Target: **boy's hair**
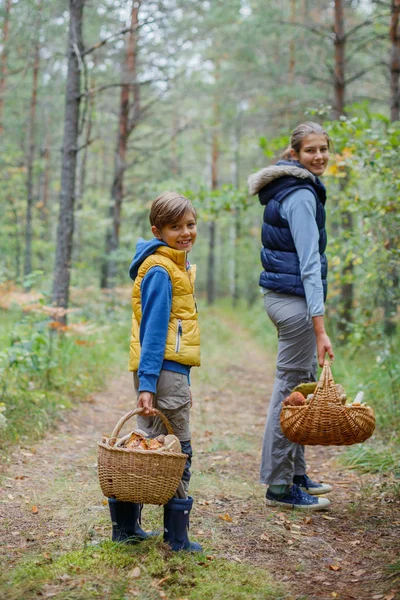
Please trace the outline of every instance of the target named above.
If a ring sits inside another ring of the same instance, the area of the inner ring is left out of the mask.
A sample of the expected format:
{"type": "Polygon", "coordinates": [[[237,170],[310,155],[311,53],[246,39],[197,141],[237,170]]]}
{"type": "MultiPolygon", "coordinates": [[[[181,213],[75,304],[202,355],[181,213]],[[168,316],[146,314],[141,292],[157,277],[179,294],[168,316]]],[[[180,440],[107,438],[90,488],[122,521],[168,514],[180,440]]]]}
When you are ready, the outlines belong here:
{"type": "Polygon", "coordinates": [[[167,224],[173,224],[179,221],[187,211],[191,211],[196,221],[197,217],[197,214],[191,202],[184,196],[176,192],[164,192],[152,203],[149,216],[150,224],[160,230],[167,224]]]}

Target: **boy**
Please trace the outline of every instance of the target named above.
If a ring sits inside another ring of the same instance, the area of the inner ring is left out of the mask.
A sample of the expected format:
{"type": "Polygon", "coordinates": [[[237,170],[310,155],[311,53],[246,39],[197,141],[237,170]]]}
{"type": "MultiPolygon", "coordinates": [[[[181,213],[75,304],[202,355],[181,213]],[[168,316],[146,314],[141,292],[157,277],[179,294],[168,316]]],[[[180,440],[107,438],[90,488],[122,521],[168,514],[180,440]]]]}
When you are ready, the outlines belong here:
{"type": "MultiPolygon", "coordinates": [[[[188,458],[182,480],[176,494],[164,507],[164,539],[173,550],[201,551],[201,545],[189,541],[187,532],[193,500],[187,493],[188,489],[192,453],[189,420],[192,399],[189,384],[189,374],[192,366],[200,366],[200,339],[197,310],[194,293],[195,268],[187,260],[187,254],[192,248],[197,236],[196,211],[189,200],[176,192],[165,192],[154,201],[151,207],[149,218],[154,239],[150,241],[139,239],[129,273],[134,282],[132,294],[132,333],[130,347],[129,371],[133,371],[135,389],[138,395],[138,406],[143,408],[143,415],[138,417],[138,427],[153,436],[166,432],[163,423],[154,414],[152,409],[157,408],[167,417],[188,458]]],[[[140,527],[140,506],[132,503],[123,503],[110,499],[113,524],[113,538],[123,541],[133,537],[137,540],[144,539],[148,536],[140,527]]]]}

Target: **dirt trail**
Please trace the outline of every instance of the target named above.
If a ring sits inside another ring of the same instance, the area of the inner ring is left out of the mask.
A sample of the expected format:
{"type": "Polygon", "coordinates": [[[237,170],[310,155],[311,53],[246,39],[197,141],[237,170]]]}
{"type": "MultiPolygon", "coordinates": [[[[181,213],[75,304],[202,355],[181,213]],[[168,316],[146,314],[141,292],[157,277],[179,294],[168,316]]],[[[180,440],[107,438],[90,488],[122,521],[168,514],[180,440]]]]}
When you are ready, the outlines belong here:
{"type": "MultiPolygon", "coordinates": [[[[237,330],[239,353],[237,363],[223,369],[219,383],[193,380],[195,404],[193,411],[194,446],[196,454],[194,462],[193,493],[196,502],[192,522],[191,535],[202,542],[209,553],[265,568],[286,586],[288,599],[393,600],[400,597],[400,582],[387,569],[399,554],[400,520],[398,500],[392,496],[386,479],[376,475],[359,475],[340,466],[336,459],[343,450],[336,448],[312,448],[307,450],[309,475],[318,480],[330,481],[334,486],[330,511],[308,514],[266,508],[264,502],[265,489],[258,484],[259,458],[268,399],[273,381],[273,363],[244,333],[237,330]]],[[[48,547],[64,552],[80,543],[108,538],[110,533],[96,472],[96,443],[134,403],[130,374],[122,374],[104,391],[68,414],[57,430],[33,447],[17,449],[13,455],[0,492],[0,549],[5,566],[11,567],[29,550],[45,552],[48,547]]]]}

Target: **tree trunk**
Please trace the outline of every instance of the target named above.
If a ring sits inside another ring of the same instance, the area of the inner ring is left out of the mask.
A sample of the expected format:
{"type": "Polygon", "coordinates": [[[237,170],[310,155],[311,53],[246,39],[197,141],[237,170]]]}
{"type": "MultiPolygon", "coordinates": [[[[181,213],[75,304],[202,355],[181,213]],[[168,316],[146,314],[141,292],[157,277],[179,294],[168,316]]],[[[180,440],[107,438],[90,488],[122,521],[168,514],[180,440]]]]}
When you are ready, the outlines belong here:
{"type": "Polygon", "coordinates": [[[111,201],[109,215],[111,223],[106,232],[105,257],[102,265],[101,282],[101,288],[114,288],[117,272],[117,262],[115,258],[115,253],[119,247],[119,241],[122,207],[124,192],[124,178],[126,167],[126,156],[129,137],[136,125],[140,108],[140,89],[137,79],[138,29],[140,2],[136,0],[132,2],[131,17],[131,29],[127,42],[124,67],[124,84],[121,88],[119,118],[119,125],[114,164],[114,173],[111,194],[111,201]],[[133,102],[130,104],[130,97],[131,89],[133,94],[133,102]]]}
{"type": "Polygon", "coordinates": [[[3,134],[4,129],[3,124],[4,100],[8,68],[8,51],[9,29],[10,13],[12,2],[12,0],[6,0],[5,4],[2,37],[2,49],[0,61],[0,135],[3,134]]]}
{"type": "Polygon", "coordinates": [[[179,117],[177,113],[178,112],[174,112],[172,125],[171,144],[171,171],[174,177],[179,177],[179,169],[178,146],[178,141],[179,121],[179,117]]]}
{"type": "MultiPolygon", "coordinates": [[[[295,38],[293,34],[294,32],[294,28],[292,28],[293,33],[292,33],[289,44],[289,60],[288,79],[288,83],[292,84],[294,80],[295,68],[295,58],[296,54],[295,38]]],[[[296,19],[296,0],[290,0],[290,23],[295,23],[296,19]]]]}
{"type": "MultiPolygon", "coordinates": [[[[213,126],[211,148],[211,189],[214,190],[218,189],[218,170],[219,148],[218,132],[219,122],[219,104],[218,95],[216,89],[213,107],[213,126]]],[[[208,260],[207,283],[207,301],[208,305],[212,305],[215,300],[215,251],[216,225],[215,221],[211,221],[209,225],[209,251],[208,260]]],[[[216,62],[215,66],[216,70],[215,77],[215,84],[218,85],[219,77],[219,62],[216,62]]]]}
{"type": "MultiPolygon", "coordinates": [[[[38,41],[35,46],[34,53],[33,78],[28,129],[27,173],[27,204],[26,213],[25,236],[25,247],[24,276],[27,277],[32,271],[32,211],[34,198],[33,187],[33,174],[35,151],[36,108],[37,106],[37,89],[39,69],[40,57],[39,59],[40,46],[38,41]]],[[[40,0],[37,7],[40,11],[40,0]]]]}
{"type": "MultiPolygon", "coordinates": [[[[74,225],[74,211],[76,180],[76,170],[78,142],[81,84],[82,55],[83,49],[82,31],[83,11],[85,0],[69,0],[69,12],[70,18],[67,55],[68,59],[64,128],[62,152],[60,207],[57,235],[57,242],[53,286],[53,303],[57,308],[68,309],[74,225]]],[[[64,311],[60,311],[55,320],[65,324],[67,319],[64,311]]]]}
{"type": "Polygon", "coordinates": [[[391,18],[390,29],[391,51],[390,65],[391,97],[391,104],[390,108],[391,112],[391,121],[396,121],[400,120],[400,37],[400,0],[392,0],[391,7],[391,18]]]}
{"type": "MultiPolygon", "coordinates": [[[[231,225],[231,253],[232,253],[230,265],[231,265],[230,280],[230,290],[233,306],[237,305],[239,298],[239,282],[238,259],[238,244],[240,232],[240,211],[239,207],[235,207],[233,211],[233,221],[231,225]]],[[[241,116],[241,111],[239,105],[237,108],[232,139],[233,156],[232,159],[232,184],[235,189],[239,189],[240,184],[239,177],[240,155],[241,116]]]]}
{"type": "Polygon", "coordinates": [[[345,104],[345,44],[344,23],[343,0],[335,0],[334,7],[334,12],[335,16],[334,21],[335,43],[335,67],[334,90],[334,110],[336,119],[345,114],[344,110],[345,104]]]}
{"type": "MultiPolygon", "coordinates": [[[[336,119],[345,114],[345,94],[346,90],[345,77],[345,41],[343,0],[335,0],[334,5],[335,57],[334,100],[334,113],[336,119]]],[[[346,263],[342,271],[341,278],[341,297],[339,313],[340,319],[338,327],[344,339],[348,336],[348,326],[352,321],[352,313],[354,298],[354,286],[353,282],[354,266],[351,258],[346,263]]],[[[353,229],[353,216],[351,212],[347,211],[341,211],[340,219],[343,235],[347,237],[352,235],[353,229]]],[[[346,182],[346,178],[340,180],[341,194],[345,194],[346,182]]]]}
{"type": "Polygon", "coordinates": [[[40,175],[39,184],[39,197],[40,215],[45,224],[45,235],[46,239],[50,239],[49,213],[50,213],[50,183],[51,161],[51,153],[50,148],[51,144],[50,131],[50,122],[47,115],[44,120],[45,134],[44,144],[40,151],[41,159],[42,157],[44,163],[43,170],[40,175]]]}
{"type": "MultiPolygon", "coordinates": [[[[400,0],[392,0],[391,7],[390,37],[391,43],[390,77],[391,85],[391,104],[390,109],[392,122],[400,120],[400,91],[399,87],[400,69],[400,0]]],[[[393,336],[396,331],[396,321],[398,292],[400,279],[397,265],[394,262],[389,268],[385,284],[383,288],[384,294],[384,331],[386,335],[393,336]]],[[[393,253],[397,246],[396,241],[390,240],[385,247],[389,253],[393,253]]]]}

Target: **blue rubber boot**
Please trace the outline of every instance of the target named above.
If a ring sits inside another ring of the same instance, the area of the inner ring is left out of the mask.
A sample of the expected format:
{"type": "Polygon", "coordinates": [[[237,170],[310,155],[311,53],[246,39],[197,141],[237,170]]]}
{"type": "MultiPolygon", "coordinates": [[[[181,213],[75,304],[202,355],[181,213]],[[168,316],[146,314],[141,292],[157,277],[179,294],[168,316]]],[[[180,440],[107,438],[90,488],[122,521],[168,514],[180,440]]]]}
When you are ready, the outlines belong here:
{"type": "Polygon", "coordinates": [[[185,499],[173,497],[164,507],[164,540],[170,547],[174,551],[178,551],[183,550],[191,552],[202,552],[202,546],[195,542],[190,542],[188,536],[189,522],[189,518],[193,503],[193,498],[189,497],[185,499]]]}
{"type": "Polygon", "coordinates": [[[114,498],[108,498],[108,502],[109,506],[112,524],[112,541],[119,542],[130,543],[135,544],[154,536],[157,533],[147,533],[140,527],[142,504],[118,501],[114,498]]]}

